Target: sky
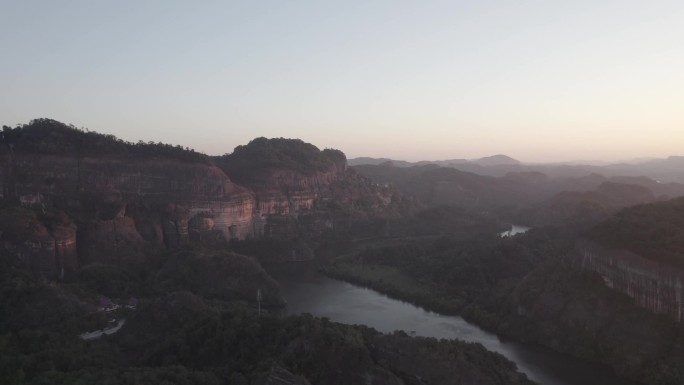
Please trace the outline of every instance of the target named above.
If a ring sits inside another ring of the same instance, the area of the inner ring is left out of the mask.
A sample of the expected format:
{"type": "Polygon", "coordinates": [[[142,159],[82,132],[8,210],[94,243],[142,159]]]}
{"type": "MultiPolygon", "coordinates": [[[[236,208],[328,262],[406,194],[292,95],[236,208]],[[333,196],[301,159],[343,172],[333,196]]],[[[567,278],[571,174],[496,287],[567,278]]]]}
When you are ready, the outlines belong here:
{"type": "Polygon", "coordinates": [[[616,160],[684,154],[684,1],[547,1],[537,0],[479,1],[357,0],[331,1],[194,1],[0,0],[0,124],[14,126],[38,118],[50,118],[132,141],[151,140],[187,146],[212,155],[228,153],[257,136],[298,138],[322,148],[338,148],[350,157],[367,156],[409,160],[471,158],[503,153],[523,161],[616,160]]]}

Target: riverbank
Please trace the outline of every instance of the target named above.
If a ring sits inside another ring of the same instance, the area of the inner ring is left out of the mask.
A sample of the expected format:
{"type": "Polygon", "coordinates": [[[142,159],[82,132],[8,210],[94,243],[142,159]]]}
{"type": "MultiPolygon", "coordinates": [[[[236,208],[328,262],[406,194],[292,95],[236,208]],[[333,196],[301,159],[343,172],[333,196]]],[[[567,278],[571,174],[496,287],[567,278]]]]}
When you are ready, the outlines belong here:
{"type": "MultiPolygon", "coordinates": [[[[659,370],[647,372],[648,368],[626,365],[626,362],[638,362],[634,356],[642,356],[647,353],[632,349],[632,353],[620,353],[619,351],[604,353],[600,345],[605,338],[594,340],[585,338],[587,333],[567,325],[576,321],[576,316],[563,311],[563,317],[572,317],[568,320],[557,319],[555,315],[525,314],[521,316],[513,310],[500,308],[512,308],[511,296],[515,295],[513,286],[504,294],[505,289],[493,290],[482,296],[480,300],[466,304],[462,301],[442,294],[438,296],[431,292],[432,287],[430,283],[424,283],[396,269],[370,265],[358,266],[348,263],[338,263],[320,268],[320,272],[327,276],[377,291],[383,294],[427,310],[446,315],[457,315],[487,331],[505,338],[550,349],[573,360],[585,361],[587,365],[600,367],[605,371],[617,368],[622,375],[629,374],[632,380],[622,377],[606,383],[636,384],[632,379],[639,378],[645,379],[645,383],[675,385],[679,382],[651,381],[659,370]],[[589,346],[599,346],[595,351],[589,346]],[[620,359],[626,360],[620,364],[620,359]]],[[[583,290],[581,298],[573,298],[566,309],[573,309],[584,300],[595,301],[586,297],[592,289],[600,289],[600,293],[593,297],[608,295],[610,300],[616,294],[608,292],[608,288],[598,287],[585,280],[575,284],[568,280],[558,280],[559,286],[568,286],[566,294],[576,295],[578,290],[583,290]],[[589,285],[585,288],[575,287],[589,285]]],[[[646,329],[651,330],[650,317],[641,312],[636,319],[634,314],[625,315],[627,319],[642,321],[646,329]]],[[[623,345],[638,348],[634,341],[623,340],[623,345]]],[[[554,297],[560,294],[555,287],[547,294],[554,297]]],[[[601,318],[605,318],[607,309],[601,308],[601,318]]],[[[526,312],[531,311],[521,307],[516,312],[526,312]]],[[[563,307],[561,298],[557,298],[559,306],[563,307]]],[[[618,302],[620,307],[625,307],[624,303],[618,302]]],[[[584,279],[587,277],[576,277],[573,279],[584,279]]],[[[601,298],[602,307],[606,305],[601,298]]],[[[603,320],[595,322],[602,324],[603,320]]]]}
{"type": "Polygon", "coordinates": [[[464,240],[438,239],[431,244],[414,245],[410,243],[391,247],[367,248],[355,255],[346,255],[331,259],[318,267],[320,271],[330,277],[372,289],[389,296],[441,314],[458,315],[486,330],[509,339],[534,344],[599,365],[608,365],[625,377],[646,379],[650,377],[648,370],[648,354],[623,352],[619,346],[638,346],[635,341],[621,341],[613,333],[603,336],[597,328],[601,325],[622,325],[611,318],[611,314],[624,314],[625,309],[612,292],[581,272],[572,275],[556,256],[566,253],[570,244],[549,231],[537,231],[525,237],[481,237],[464,240]],[[592,307],[598,310],[598,314],[592,313],[592,307]]]}
{"type": "Polygon", "coordinates": [[[533,344],[520,343],[510,340],[503,340],[458,316],[449,316],[426,310],[403,301],[393,299],[372,289],[366,288],[340,280],[334,279],[319,273],[313,268],[309,271],[304,270],[298,265],[298,269],[293,269],[285,274],[285,269],[280,270],[284,275],[277,277],[288,305],[288,313],[293,314],[309,313],[316,316],[328,318],[333,321],[352,325],[357,324],[369,326],[384,333],[392,333],[396,330],[402,330],[410,335],[460,340],[481,344],[488,350],[502,354],[517,365],[519,370],[538,383],[546,385],[635,385],[631,382],[615,377],[606,367],[576,359],[533,344]]]}
{"type": "MultiPolygon", "coordinates": [[[[502,338],[518,340],[529,343],[534,341],[512,332],[506,328],[501,328],[502,321],[495,315],[481,308],[464,296],[460,297],[450,294],[442,288],[428,282],[418,280],[396,268],[380,265],[372,265],[368,264],[361,266],[350,263],[339,263],[332,265],[319,266],[318,271],[331,278],[336,279],[373,290],[397,300],[404,301],[425,310],[447,316],[459,316],[483,329],[502,338]]],[[[587,358],[579,356],[580,360],[587,358]]]]}
{"type": "Polygon", "coordinates": [[[461,299],[451,298],[442,294],[436,294],[437,288],[419,281],[406,274],[394,267],[368,264],[359,266],[351,263],[339,263],[319,267],[319,271],[332,278],[352,283],[360,286],[369,288],[394,298],[411,303],[426,310],[432,311],[446,315],[457,315],[463,307],[465,302],[461,299]]]}

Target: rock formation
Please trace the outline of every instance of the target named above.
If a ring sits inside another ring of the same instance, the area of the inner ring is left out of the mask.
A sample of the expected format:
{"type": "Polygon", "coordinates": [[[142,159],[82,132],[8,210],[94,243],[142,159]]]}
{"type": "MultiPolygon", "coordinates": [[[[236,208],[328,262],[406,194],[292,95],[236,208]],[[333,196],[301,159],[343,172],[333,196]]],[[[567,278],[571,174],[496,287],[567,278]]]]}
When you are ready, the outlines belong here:
{"type": "Polygon", "coordinates": [[[84,213],[80,234],[89,258],[97,259],[96,253],[113,254],[117,247],[130,247],[135,250],[179,245],[188,241],[191,233],[217,232],[227,239],[235,237],[243,238],[253,233],[254,197],[248,190],[232,183],[221,170],[212,165],[168,160],[124,159],[112,157],[78,159],[66,156],[46,156],[16,151],[11,155],[5,153],[0,179],[4,188],[3,197],[15,199],[27,206],[52,207],[84,213]],[[128,205],[138,206],[137,210],[128,213],[128,205]],[[150,221],[149,214],[156,216],[156,221],[150,221]]]}
{"type": "Polygon", "coordinates": [[[665,314],[681,322],[683,310],[682,298],[684,294],[684,271],[640,256],[627,250],[617,250],[608,248],[587,240],[579,240],[576,245],[576,262],[583,268],[599,273],[608,287],[626,294],[633,298],[636,304],[658,314],[665,314]]]}
{"type": "Polygon", "coordinates": [[[309,237],[319,235],[327,230],[352,227],[355,222],[396,215],[398,202],[392,189],[374,184],[348,168],[345,155],[341,151],[327,149],[322,151],[310,144],[294,139],[272,139],[258,138],[243,146],[238,146],[233,153],[213,159],[231,179],[251,190],[255,197],[255,235],[275,238],[302,236],[309,237]]]}
{"type": "Polygon", "coordinates": [[[110,136],[79,130],[51,120],[41,119],[22,127],[3,129],[0,144],[0,201],[8,207],[21,207],[31,212],[29,228],[19,231],[8,216],[0,230],[14,228],[21,237],[0,236],[7,251],[30,264],[35,270],[56,273],[76,271],[83,264],[134,262],[145,255],[166,248],[174,248],[192,241],[210,242],[259,237],[285,238],[314,237],[336,226],[349,226],[354,219],[392,215],[393,194],[389,189],[380,187],[348,170],[344,154],[336,150],[321,150],[300,140],[259,138],[244,146],[238,146],[233,154],[213,159],[188,149],[157,143],[128,143],[110,136]],[[63,224],[49,224],[49,216],[67,217],[63,224]],[[234,183],[226,174],[234,175],[239,184],[234,183]]]}

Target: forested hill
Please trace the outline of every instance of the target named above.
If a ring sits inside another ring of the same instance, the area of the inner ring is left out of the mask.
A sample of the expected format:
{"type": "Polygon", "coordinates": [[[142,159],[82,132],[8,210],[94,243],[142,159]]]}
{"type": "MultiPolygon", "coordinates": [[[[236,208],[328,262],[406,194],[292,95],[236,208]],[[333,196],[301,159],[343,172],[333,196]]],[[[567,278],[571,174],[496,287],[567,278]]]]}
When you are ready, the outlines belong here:
{"type": "Polygon", "coordinates": [[[217,164],[229,175],[238,179],[245,177],[244,173],[272,169],[289,170],[304,174],[312,174],[318,172],[331,170],[339,166],[343,168],[346,166],[346,157],[341,151],[332,149],[320,150],[315,146],[298,139],[275,138],[271,139],[260,137],[251,141],[246,145],[237,146],[233,153],[214,158],[217,164]]]}
{"type": "Polygon", "coordinates": [[[629,250],[649,259],[679,267],[684,269],[684,198],[678,198],[672,200],[628,208],[621,211],[607,220],[594,227],[589,233],[589,238],[609,246],[629,250]]]}
{"type": "Polygon", "coordinates": [[[12,128],[4,125],[0,138],[0,142],[4,151],[8,150],[25,153],[34,153],[42,155],[84,156],[104,156],[109,155],[121,157],[146,158],[160,158],[191,162],[211,163],[208,156],[186,147],[161,143],[139,141],[135,143],[126,141],[118,138],[113,135],[107,135],[81,129],[50,119],[36,119],[26,124],[12,128]]]}

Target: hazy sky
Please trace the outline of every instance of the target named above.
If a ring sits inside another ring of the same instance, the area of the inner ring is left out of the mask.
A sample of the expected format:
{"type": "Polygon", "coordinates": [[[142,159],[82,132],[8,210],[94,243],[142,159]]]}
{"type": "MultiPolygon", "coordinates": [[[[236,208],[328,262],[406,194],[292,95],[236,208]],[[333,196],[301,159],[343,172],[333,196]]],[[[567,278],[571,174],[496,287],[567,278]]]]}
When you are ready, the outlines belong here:
{"type": "Polygon", "coordinates": [[[480,1],[285,1],[68,1],[0,0],[0,124],[13,125],[43,116],[135,141],[139,139],[181,144],[211,154],[223,154],[257,136],[301,138],[322,148],[339,148],[350,156],[383,156],[408,160],[468,158],[504,153],[524,161],[587,159],[621,159],[646,156],[684,155],[684,1],[551,1],[536,0],[480,1]]]}

